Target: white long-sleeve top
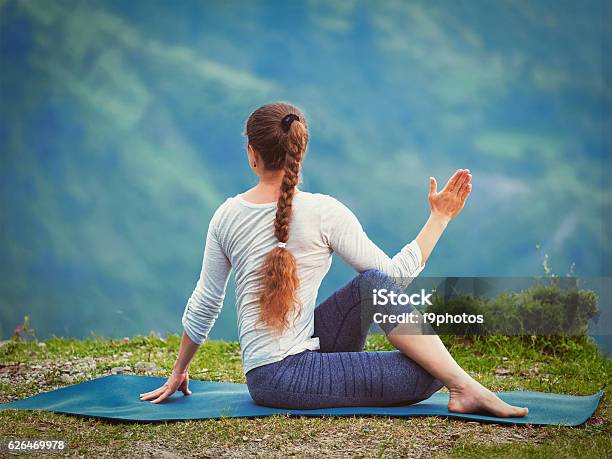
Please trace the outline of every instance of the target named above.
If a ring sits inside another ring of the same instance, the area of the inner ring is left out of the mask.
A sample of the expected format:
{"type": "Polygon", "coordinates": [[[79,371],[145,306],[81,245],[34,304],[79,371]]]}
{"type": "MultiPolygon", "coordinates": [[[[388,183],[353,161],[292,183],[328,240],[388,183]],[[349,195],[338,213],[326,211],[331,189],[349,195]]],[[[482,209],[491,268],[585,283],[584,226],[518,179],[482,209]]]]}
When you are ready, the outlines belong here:
{"type": "Polygon", "coordinates": [[[318,338],[314,338],[314,312],[319,287],[323,278],[329,270],[334,252],[358,272],[377,269],[397,279],[411,279],[420,273],[422,256],[418,244],[413,240],[391,259],[369,239],[355,215],[345,206],[331,196],[300,191],[294,195],[289,236],[286,248],[295,255],[300,283],[297,294],[301,307],[301,314],[290,318],[291,327],[279,337],[277,333],[258,322],[259,307],[257,292],[260,281],[259,270],[265,257],[277,244],[273,228],[277,203],[255,204],[247,201],[240,195],[227,199],[215,212],[208,227],[201,273],[194,290],[186,305],[181,323],[192,341],[199,344],[206,339],[222,307],[230,271],[234,270],[236,286],[236,299],[239,339],[242,351],[243,369],[245,373],[256,367],[282,360],[286,356],[308,350],[319,349],[318,338]]]}

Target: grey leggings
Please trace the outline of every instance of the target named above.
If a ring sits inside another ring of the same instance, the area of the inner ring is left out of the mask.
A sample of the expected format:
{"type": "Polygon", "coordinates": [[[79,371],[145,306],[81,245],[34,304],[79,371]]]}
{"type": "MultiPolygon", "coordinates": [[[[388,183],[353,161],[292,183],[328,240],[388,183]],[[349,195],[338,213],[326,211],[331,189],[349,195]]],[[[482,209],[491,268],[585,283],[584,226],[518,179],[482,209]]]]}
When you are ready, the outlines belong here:
{"type": "MultiPolygon", "coordinates": [[[[371,270],[360,274],[345,286],[337,291],[315,309],[314,336],[320,339],[320,351],[307,351],[288,356],[281,361],[254,368],[246,374],[248,389],[254,401],[258,404],[271,407],[290,409],[313,409],[349,406],[384,406],[416,403],[429,397],[443,386],[439,381],[410,359],[398,351],[364,352],[363,350],[372,315],[372,288],[385,288],[400,292],[394,282],[381,271],[371,270]]],[[[381,325],[386,334],[394,327],[381,325]]],[[[405,312],[413,311],[411,306],[405,306],[405,312]]]]}

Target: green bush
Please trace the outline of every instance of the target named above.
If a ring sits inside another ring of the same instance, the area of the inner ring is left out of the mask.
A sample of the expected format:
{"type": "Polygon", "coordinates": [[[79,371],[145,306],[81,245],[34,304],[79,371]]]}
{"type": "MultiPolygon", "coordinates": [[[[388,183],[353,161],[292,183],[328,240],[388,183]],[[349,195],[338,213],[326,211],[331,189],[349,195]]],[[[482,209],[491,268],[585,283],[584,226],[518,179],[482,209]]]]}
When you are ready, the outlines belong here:
{"type": "Polygon", "coordinates": [[[536,335],[540,336],[559,335],[584,335],[587,331],[588,321],[598,316],[598,297],[593,291],[574,288],[562,288],[552,281],[549,285],[538,285],[520,292],[512,293],[504,292],[493,298],[485,298],[467,294],[460,294],[447,298],[437,295],[432,298],[432,305],[427,308],[427,312],[443,315],[460,315],[464,313],[483,316],[483,324],[446,323],[434,327],[437,333],[453,335],[536,335]]]}

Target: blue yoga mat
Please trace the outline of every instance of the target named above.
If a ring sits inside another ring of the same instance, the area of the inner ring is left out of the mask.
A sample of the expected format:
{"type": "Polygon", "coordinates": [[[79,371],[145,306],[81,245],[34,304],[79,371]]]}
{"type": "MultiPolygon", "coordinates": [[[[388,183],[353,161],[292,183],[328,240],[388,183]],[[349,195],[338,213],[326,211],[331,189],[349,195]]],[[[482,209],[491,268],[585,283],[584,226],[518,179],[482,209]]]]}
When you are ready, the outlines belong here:
{"type": "Polygon", "coordinates": [[[245,384],[239,384],[191,380],[190,385],[193,394],[187,397],[178,392],[161,405],[139,400],[139,394],[156,389],[165,382],[166,378],[129,375],[111,375],[0,405],[0,411],[11,409],[24,410],[39,410],[107,419],[142,422],[199,419],[209,419],[225,417],[258,417],[282,414],[313,416],[350,416],[357,415],[407,417],[414,416],[443,416],[477,421],[513,424],[556,425],[574,426],[582,424],[593,414],[604,392],[588,396],[574,396],[522,391],[498,393],[500,397],[508,403],[529,407],[529,414],[523,418],[499,418],[485,415],[452,413],[447,410],[448,393],[438,392],[428,399],[415,405],[387,407],[353,407],[310,410],[289,410],[269,408],[256,405],[252,400],[245,384]]]}

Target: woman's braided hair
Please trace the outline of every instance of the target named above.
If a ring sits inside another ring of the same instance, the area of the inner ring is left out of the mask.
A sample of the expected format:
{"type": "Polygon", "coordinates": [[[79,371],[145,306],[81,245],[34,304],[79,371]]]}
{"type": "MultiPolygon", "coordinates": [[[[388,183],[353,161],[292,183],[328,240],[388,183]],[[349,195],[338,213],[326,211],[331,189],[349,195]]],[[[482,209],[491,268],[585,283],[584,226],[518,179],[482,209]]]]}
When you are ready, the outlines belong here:
{"type": "Polygon", "coordinates": [[[249,116],[246,127],[246,133],[249,143],[261,158],[267,170],[284,170],[284,176],[281,184],[274,224],[274,234],[280,244],[267,254],[260,271],[262,278],[259,293],[260,314],[259,321],[281,333],[289,326],[289,315],[299,304],[296,292],[299,286],[296,258],[284,245],[288,241],[292,212],[292,203],[296,188],[299,182],[301,165],[309,139],[307,124],[301,112],[291,104],[279,102],[260,107],[249,116]]]}

